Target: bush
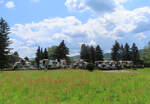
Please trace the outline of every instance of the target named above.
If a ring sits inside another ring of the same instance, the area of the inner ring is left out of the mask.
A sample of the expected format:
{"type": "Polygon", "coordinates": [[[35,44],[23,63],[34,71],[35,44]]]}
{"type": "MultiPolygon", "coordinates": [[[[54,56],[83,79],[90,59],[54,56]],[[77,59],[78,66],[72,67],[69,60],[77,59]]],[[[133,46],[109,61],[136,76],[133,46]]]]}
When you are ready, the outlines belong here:
{"type": "Polygon", "coordinates": [[[95,64],[91,63],[88,63],[86,67],[87,70],[92,71],[95,69],[95,64]]]}

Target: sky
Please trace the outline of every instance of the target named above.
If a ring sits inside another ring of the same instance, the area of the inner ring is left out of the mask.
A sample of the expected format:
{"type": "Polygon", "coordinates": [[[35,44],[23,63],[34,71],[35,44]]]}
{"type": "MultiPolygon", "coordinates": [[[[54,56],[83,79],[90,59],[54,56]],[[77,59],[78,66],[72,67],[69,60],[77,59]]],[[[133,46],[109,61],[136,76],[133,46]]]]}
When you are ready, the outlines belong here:
{"type": "Polygon", "coordinates": [[[9,47],[13,48],[12,52],[17,51],[21,57],[27,56],[31,58],[34,58],[38,46],[41,46],[42,48],[46,48],[50,47],[54,45],[58,45],[64,39],[66,44],[70,51],[70,55],[79,55],[81,45],[83,44],[94,45],[92,46],[100,45],[105,52],[110,52],[112,46],[116,40],[120,42],[120,44],[124,44],[127,42],[131,45],[135,42],[140,50],[150,41],[150,0],[0,0],[0,17],[4,18],[8,23],[10,27],[11,34],[9,34],[10,39],[13,43],[9,47]]]}

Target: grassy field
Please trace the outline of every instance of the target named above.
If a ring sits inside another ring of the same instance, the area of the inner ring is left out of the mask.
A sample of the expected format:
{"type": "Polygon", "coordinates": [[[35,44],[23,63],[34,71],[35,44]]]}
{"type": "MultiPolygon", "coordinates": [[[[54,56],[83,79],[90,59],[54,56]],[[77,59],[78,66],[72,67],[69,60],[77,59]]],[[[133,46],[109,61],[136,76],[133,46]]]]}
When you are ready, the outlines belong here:
{"type": "Polygon", "coordinates": [[[150,69],[143,69],[135,71],[131,71],[128,73],[110,73],[98,71],[91,72],[78,70],[60,70],[44,72],[45,71],[6,71],[0,72],[0,104],[150,104],[150,69]]]}

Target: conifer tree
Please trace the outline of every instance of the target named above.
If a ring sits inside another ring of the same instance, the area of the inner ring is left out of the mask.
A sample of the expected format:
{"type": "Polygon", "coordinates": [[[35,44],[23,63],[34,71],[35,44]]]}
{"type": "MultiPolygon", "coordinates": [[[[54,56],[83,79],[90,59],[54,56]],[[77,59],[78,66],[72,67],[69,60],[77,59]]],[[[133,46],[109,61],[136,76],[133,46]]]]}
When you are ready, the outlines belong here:
{"type": "Polygon", "coordinates": [[[39,46],[36,53],[36,59],[35,57],[36,63],[39,69],[39,64],[41,63],[39,63],[41,59],[41,48],[39,46]]]}
{"type": "Polygon", "coordinates": [[[120,47],[120,60],[122,60],[123,62],[124,58],[124,46],[122,44],[120,47]]]}
{"type": "Polygon", "coordinates": [[[48,59],[48,52],[46,48],[45,49],[43,55],[44,53],[44,59],[48,59]]]}
{"type": "Polygon", "coordinates": [[[96,50],[95,61],[103,61],[104,59],[102,58],[104,58],[102,49],[101,48],[99,45],[97,45],[96,50]]]}
{"type": "Polygon", "coordinates": [[[116,41],[115,40],[115,44],[114,44],[111,52],[111,56],[112,60],[117,61],[119,61],[120,57],[119,59],[120,51],[120,44],[116,41]]]}
{"type": "Polygon", "coordinates": [[[135,64],[138,63],[138,62],[140,59],[139,51],[138,48],[134,42],[131,49],[131,54],[132,60],[135,64]]]}
{"type": "Polygon", "coordinates": [[[86,59],[86,49],[88,47],[84,44],[82,44],[80,54],[80,58],[84,60],[86,59]]]}
{"type": "Polygon", "coordinates": [[[8,47],[10,44],[9,37],[8,36],[10,32],[10,29],[7,22],[2,18],[0,18],[0,69],[7,67],[8,63],[9,59],[8,61],[8,56],[10,49],[8,47]]]}
{"type": "Polygon", "coordinates": [[[66,46],[64,42],[64,39],[57,48],[56,51],[56,58],[59,59],[67,59],[67,55],[69,54],[69,50],[66,46]]]}
{"type": "Polygon", "coordinates": [[[126,43],[124,49],[124,60],[127,61],[131,61],[131,56],[130,45],[129,47],[128,43],[126,43]]]}
{"type": "Polygon", "coordinates": [[[44,53],[42,47],[40,50],[40,60],[44,59],[44,53]]]}
{"type": "Polygon", "coordinates": [[[90,58],[89,56],[89,61],[93,63],[95,62],[95,58],[96,52],[94,47],[92,45],[90,48],[89,54],[90,58]]]}

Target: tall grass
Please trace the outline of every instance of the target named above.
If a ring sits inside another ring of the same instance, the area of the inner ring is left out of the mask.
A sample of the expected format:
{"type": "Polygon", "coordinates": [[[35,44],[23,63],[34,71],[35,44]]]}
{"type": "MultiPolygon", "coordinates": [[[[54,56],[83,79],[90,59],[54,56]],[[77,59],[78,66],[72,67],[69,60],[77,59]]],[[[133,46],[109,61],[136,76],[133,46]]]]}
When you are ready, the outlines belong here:
{"type": "Polygon", "coordinates": [[[106,73],[99,71],[90,72],[86,71],[78,70],[66,70],[46,71],[48,72],[40,71],[10,71],[0,72],[0,104],[150,104],[150,69],[140,69],[142,70],[135,71],[131,71],[128,73],[106,73]]]}

